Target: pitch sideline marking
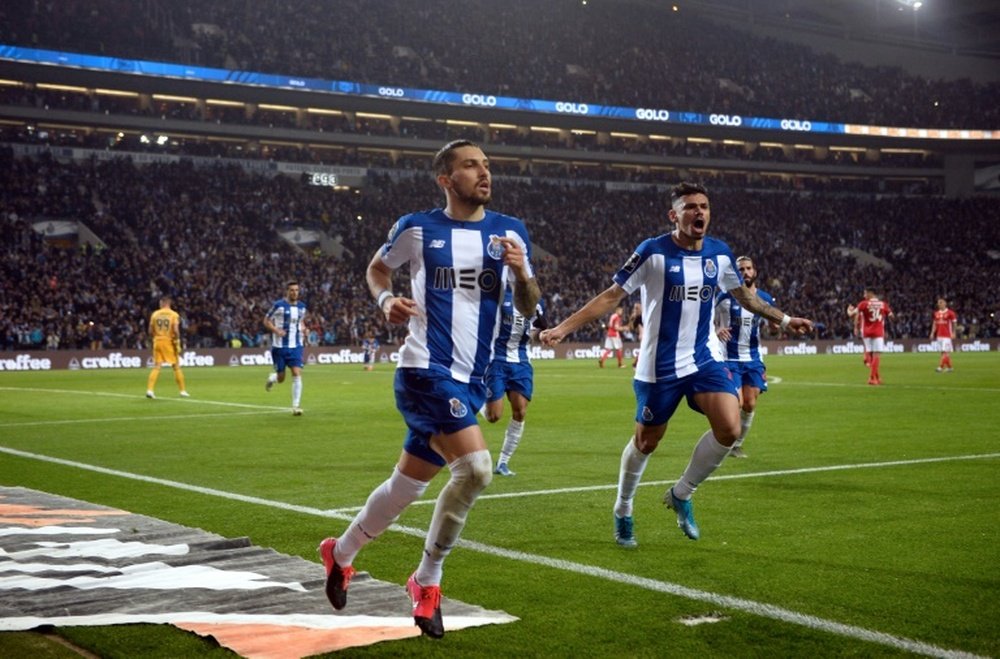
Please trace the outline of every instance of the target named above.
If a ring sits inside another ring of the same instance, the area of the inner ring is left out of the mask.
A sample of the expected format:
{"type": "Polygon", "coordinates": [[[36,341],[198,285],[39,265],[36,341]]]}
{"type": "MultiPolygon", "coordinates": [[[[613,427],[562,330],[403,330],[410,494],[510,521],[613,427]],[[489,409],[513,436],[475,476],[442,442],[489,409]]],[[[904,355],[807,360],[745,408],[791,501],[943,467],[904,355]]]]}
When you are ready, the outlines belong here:
{"type": "MultiPolygon", "coordinates": [[[[145,398],[144,394],[127,394],[108,392],[72,390],[43,388],[19,387],[0,387],[0,391],[47,393],[84,395],[103,397],[134,399],[141,399],[145,398]]],[[[247,408],[261,410],[287,410],[289,407],[220,401],[192,398],[156,398],[156,402],[211,405],[227,407],[247,408]]]]}
{"type": "MultiPolygon", "coordinates": [[[[148,421],[152,418],[146,415],[139,417],[111,417],[87,419],[74,419],[43,421],[0,423],[0,428],[21,428],[26,427],[51,426],[128,421],[148,421]]],[[[160,415],[155,417],[155,421],[166,420],[191,420],[218,417],[227,417],[265,415],[282,413],[288,414],[287,407],[282,409],[238,412],[226,412],[178,415],[160,415]]]]}
{"type": "MultiPolygon", "coordinates": [[[[835,471],[902,466],[928,463],[983,459],[1000,458],[1000,453],[990,453],[961,456],[953,456],[869,463],[837,465],[733,474],[714,475],[710,477],[711,481],[735,480],[759,477],[784,476],[835,471]]],[[[613,490],[617,490],[617,484],[608,484],[604,485],[582,486],[480,495],[476,500],[502,499],[613,490]]],[[[638,487],[673,485],[674,481],[661,480],[641,482],[638,487]]],[[[354,514],[362,508],[358,506],[335,509],[328,512],[354,514]]],[[[410,505],[433,505],[435,500],[419,500],[410,505]]]]}
{"type": "MultiPolygon", "coordinates": [[[[950,650],[919,641],[800,613],[778,606],[686,587],[681,585],[560,559],[522,552],[463,539],[458,542],[464,548],[499,557],[606,580],[737,610],[754,615],[927,656],[954,659],[987,659],[961,650],[950,650]]],[[[322,517],[351,521],[352,515],[281,502],[101,467],[0,446],[0,452],[22,457],[129,479],[137,480],[202,494],[322,517]]],[[[393,524],[391,530],[422,539],[427,535],[421,529],[393,524]]],[[[990,454],[982,457],[996,457],[1000,454],[990,454]]]]}

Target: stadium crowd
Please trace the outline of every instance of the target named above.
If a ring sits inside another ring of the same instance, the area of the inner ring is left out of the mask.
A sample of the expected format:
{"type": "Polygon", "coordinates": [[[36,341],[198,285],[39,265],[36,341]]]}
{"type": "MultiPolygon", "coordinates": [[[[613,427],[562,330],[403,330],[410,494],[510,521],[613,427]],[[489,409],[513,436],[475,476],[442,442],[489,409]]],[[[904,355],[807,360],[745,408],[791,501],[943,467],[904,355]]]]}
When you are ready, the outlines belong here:
{"type": "MultiPolygon", "coordinates": [[[[145,347],[145,321],[161,294],[172,294],[182,315],[187,346],[260,345],[267,340],[260,322],[269,304],[282,293],[286,279],[297,278],[312,313],[310,343],[357,345],[370,327],[388,344],[398,343],[400,329],[383,324],[362,279],[365,265],[402,209],[440,206],[440,195],[427,171],[372,170],[365,187],[350,193],[309,186],[294,177],[253,174],[231,165],[197,168],[189,162],[137,166],[127,159],[62,163],[45,154],[35,158],[15,157],[9,148],[0,151],[0,225],[5,236],[0,255],[0,346],[4,349],[145,347]],[[339,237],[347,248],[341,258],[292,246],[280,237],[281,230],[314,228],[339,237]],[[43,233],[56,220],[80,221],[104,243],[97,248],[43,233]]],[[[897,312],[889,330],[897,337],[925,337],[934,300],[944,295],[958,314],[963,336],[993,336],[999,332],[993,313],[1000,303],[989,281],[999,255],[987,249],[1000,244],[1000,200],[791,192],[737,187],[713,188],[713,232],[739,252],[753,255],[761,275],[761,287],[773,294],[780,305],[818,320],[818,338],[850,337],[846,305],[859,299],[863,285],[878,286],[897,312]]],[[[494,208],[524,218],[537,250],[535,261],[550,317],[557,321],[604,287],[641,238],[667,231],[667,194],[653,185],[618,192],[596,182],[536,180],[496,175],[494,208]]],[[[576,334],[579,340],[598,340],[602,331],[596,325],[576,334]]]]}
{"type": "MultiPolygon", "coordinates": [[[[362,276],[368,260],[401,210],[435,206],[442,202],[427,170],[429,157],[304,146],[255,146],[177,138],[163,146],[138,143],[136,137],[8,124],[0,128],[0,142],[80,146],[123,153],[120,160],[65,162],[49,156],[15,157],[10,148],[0,149],[0,231],[0,349],[145,346],[145,321],[161,293],[175,296],[189,346],[262,345],[262,315],[290,277],[300,280],[312,314],[310,343],[354,345],[373,327],[385,344],[398,342],[400,329],[386,327],[372,305],[362,276]],[[190,162],[135,165],[126,157],[140,151],[337,164],[369,168],[368,184],[353,193],[311,187],[294,178],[249,173],[230,161],[199,168],[190,162]],[[340,236],[347,249],[341,258],[290,245],[278,234],[296,226],[340,236]],[[97,247],[37,231],[62,220],[80,221],[100,240],[97,247]]],[[[805,48],[707,22],[702,16],[651,4],[462,0],[429,0],[402,13],[381,0],[328,4],[293,1],[69,0],[0,5],[0,43],[377,84],[617,105],[899,126],[986,128],[1000,124],[1000,85],[919,78],[896,68],[847,63],[805,48]],[[469,48],[468,35],[490,35],[488,56],[469,48]]],[[[680,163],[676,175],[698,179],[712,188],[713,233],[756,260],[764,287],[784,306],[818,320],[819,338],[847,337],[852,329],[843,309],[868,285],[880,287],[897,312],[890,329],[896,337],[925,336],[934,299],[944,295],[957,312],[964,336],[996,336],[998,299],[988,284],[998,257],[1000,200],[985,198],[951,200],[940,197],[939,177],[925,185],[883,177],[767,177],[733,168],[691,175],[680,163]]],[[[667,230],[663,174],[655,171],[527,160],[495,163],[495,209],[525,218],[538,252],[535,259],[550,316],[556,321],[604,287],[640,239],[667,230]],[[626,192],[608,182],[631,183],[626,192]]],[[[698,160],[836,161],[845,165],[940,166],[937,155],[898,154],[880,163],[858,153],[739,148],[716,143],[595,140],[592,136],[493,130],[486,134],[437,122],[390,123],[372,118],[301,114],[166,102],[144,107],[135,99],[4,86],[0,90],[0,104],[158,116],[185,121],[235,123],[443,141],[463,136],[488,144],[619,152],[698,160]]],[[[598,340],[602,331],[597,325],[577,334],[579,340],[598,340]]]]}
{"type": "Polygon", "coordinates": [[[338,2],[334,9],[323,3],[276,0],[198,2],[191,0],[136,2],[128,0],[7,3],[0,10],[0,41],[15,45],[365,83],[624,106],[881,125],[950,128],[989,128],[1000,125],[1000,83],[981,84],[966,80],[929,80],[892,67],[843,62],[832,55],[714,23],[695,13],[671,10],[670,4],[580,2],[576,0],[490,2],[486,0],[427,0],[403,13],[386,0],[338,2]],[[470,35],[490,38],[470,52],[470,35]],[[628,35],[627,39],[607,38],[608,34],[628,35]]]}

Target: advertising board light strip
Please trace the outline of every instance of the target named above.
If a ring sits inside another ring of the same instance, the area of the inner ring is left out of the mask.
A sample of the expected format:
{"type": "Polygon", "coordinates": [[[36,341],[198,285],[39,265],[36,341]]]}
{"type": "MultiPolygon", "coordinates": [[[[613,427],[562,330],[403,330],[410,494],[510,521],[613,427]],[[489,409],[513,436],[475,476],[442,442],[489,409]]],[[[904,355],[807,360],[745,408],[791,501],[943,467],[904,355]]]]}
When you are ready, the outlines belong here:
{"type": "Polygon", "coordinates": [[[665,109],[597,105],[579,102],[529,99],[481,94],[429,90],[263,73],[55,51],[0,44],[0,60],[6,60],[128,74],[316,92],[366,96],[432,103],[556,114],[633,120],[661,124],[667,123],[817,133],[861,135],[913,139],[988,140],[1000,139],[1000,130],[983,130],[881,127],[785,118],[767,118],[736,115],[677,111],[665,109]]]}

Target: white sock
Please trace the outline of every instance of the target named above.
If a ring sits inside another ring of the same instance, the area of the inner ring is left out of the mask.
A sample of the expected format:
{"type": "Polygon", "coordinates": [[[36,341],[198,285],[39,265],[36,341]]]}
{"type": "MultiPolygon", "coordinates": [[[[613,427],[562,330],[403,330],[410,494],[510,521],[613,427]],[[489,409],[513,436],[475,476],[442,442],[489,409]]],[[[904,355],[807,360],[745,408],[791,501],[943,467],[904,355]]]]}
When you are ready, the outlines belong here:
{"type": "Polygon", "coordinates": [[[419,481],[403,474],[396,468],[391,476],[371,493],[365,505],[338,540],[335,546],[334,557],[338,565],[345,566],[351,565],[356,555],[364,545],[377,537],[396,520],[404,509],[423,494],[430,482],[419,481]]]}
{"type": "Polygon", "coordinates": [[[725,446],[718,441],[710,429],[700,439],[694,449],[688,465],[678,482],[673,486],[674,494],[677,498],[684,500],[690,499],[697,487],[715,471],[729,452],[731,447],[725,446]]]}
{"type": "Polygon", "coordinates": [[[510,459],[516,450],[523,434],[524,426],[524,421],[517,421],[512,419],[509,423],[505,433],[505,438],[502,446],[498,463],[502,464],[506,464],[510,459]]]}
{"type": "Polygon", "coordinates": [[[461,456],[448,465],[452,476],[439,494],[425,542],[423,556],[415,573],[416,581],[425,586],[437,585],[441,583],[444,561],[458,540],[466,522],[467,516],[479,495],[492,479],[492,460],[488,450],[483,449],[461,456]]]}
{"type": "Polygon", "coordinates": [[[302,388],[302,380],[301,376],[292,376],[292,407],[299,407],[301,398],[302,388]]]}
{"type": "Polygon", "coordinates": [[[740,411],[741,427],[741,433],[732,446],[734,448],[741,446],[749,432],[755,415],[755,411],[747,412],[741,409],[740,411]]]}
{"type": "Polygon", "coordinates": [[[275,383],[277,382],[277,373],[273,372],[269,374],[268,379],[267,377],[268,382],[275,383]]]}
{"type": "Polygon", "coordinates": [[[632,515],[633,509],[633,499],[645,468],[648,462],[649,456],[640,452],[635,445],[635,438],[631,437],[623,451],[621,458],[617,502],[613,513],[618,517],[624,517],[632,515]]]}

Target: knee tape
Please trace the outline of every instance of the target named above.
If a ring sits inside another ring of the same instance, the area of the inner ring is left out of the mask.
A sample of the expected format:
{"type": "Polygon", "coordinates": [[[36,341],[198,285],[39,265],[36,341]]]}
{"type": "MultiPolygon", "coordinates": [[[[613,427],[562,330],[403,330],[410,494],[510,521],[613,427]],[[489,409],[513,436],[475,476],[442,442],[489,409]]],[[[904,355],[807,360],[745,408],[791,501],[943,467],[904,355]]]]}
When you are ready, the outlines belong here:
{"type": "Polygon", "coordinates": [[[441,558],[447,554],[457,540],[464,526],[468,512],[481,492],[492,481],[492,461],[488,450],[481,450],[461,457],[449,464],[451,471],[451,478],[439,495],[428,535],[428,542],[425,548],[428,552],[441,558]]]}

